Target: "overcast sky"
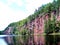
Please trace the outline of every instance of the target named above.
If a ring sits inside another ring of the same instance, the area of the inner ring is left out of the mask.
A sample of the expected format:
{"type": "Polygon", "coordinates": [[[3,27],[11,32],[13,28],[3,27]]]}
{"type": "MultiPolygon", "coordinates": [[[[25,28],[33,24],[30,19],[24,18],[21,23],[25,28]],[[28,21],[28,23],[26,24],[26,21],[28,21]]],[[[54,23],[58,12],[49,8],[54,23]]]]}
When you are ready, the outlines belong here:
{"type": "Polygon", "coordinates": [[[41,6],[42,4],[46,4],[47,3],[52,2],[52,0],[0,0],[0,30],[4,30],[7,26],[9,24],[12,22],[15,22],[23,19],[29,16],[29,15],[34,13],[34,10],[41,6]]]}

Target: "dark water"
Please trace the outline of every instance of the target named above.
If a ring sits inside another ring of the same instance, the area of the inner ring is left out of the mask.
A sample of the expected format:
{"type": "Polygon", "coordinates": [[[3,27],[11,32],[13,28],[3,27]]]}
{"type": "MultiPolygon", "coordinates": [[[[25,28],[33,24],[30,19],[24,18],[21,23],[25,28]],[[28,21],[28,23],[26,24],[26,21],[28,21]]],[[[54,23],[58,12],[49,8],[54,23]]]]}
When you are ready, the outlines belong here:
{"type": "Polygon", "coordinates": [[[0,45],[60,45],[60,35],[26,35],[20,36],[22,35],[0,35],[0,45]]]}

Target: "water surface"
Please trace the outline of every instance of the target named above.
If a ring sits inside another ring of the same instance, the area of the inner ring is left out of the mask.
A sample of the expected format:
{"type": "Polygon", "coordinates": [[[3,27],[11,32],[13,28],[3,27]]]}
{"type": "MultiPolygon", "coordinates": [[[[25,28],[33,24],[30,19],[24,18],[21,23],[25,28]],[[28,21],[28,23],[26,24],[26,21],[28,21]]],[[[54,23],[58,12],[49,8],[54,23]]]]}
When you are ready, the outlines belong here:
{"type": "Polygon", "coordinates": [[[0,45],[60,45],[60,35],[21,35],[23,36],[19,35],[0,35],[0,45]]]}

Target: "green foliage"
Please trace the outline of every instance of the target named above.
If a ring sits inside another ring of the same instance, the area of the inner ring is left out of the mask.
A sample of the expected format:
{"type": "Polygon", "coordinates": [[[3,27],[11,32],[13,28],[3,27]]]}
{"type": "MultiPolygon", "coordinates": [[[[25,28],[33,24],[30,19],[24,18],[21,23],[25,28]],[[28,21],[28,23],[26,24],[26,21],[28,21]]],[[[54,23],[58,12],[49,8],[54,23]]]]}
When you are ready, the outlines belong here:
{"type": "Polygon", "coordinates": [[[60,0],[57,0],[57,5],[60,6],[60,0]]]}
{"type": "Polygon", "coordinates": [[[56,31],[55,30],[55,22],[56,20],[54,14],[52,18],[54,19],[52,21],[49,17],[49,20],[45,22],[45,33],[48,33],[56,31]]]}
{"type": "Polygon", "coordinates": [[[0,31],[0,36],[2,33],[2,31],[0,31]]]}
{"type": "Polygon", "coordinates": [[[11,23],[7,26],[10,27],[16,26],[16,22],[12,23],[11,23]]]}
{"type": "Polygon", "coordinates": [[[20,34],[23,35],[29,35],[29,31],[26,29],[24,29],[20,31],[20,34]]]}
{"type": "Polygon", "coordinates": [[[13,33],[13,34],[18,35],[19,33],[18,29],[15,27],[14,26],[13,33]]]}

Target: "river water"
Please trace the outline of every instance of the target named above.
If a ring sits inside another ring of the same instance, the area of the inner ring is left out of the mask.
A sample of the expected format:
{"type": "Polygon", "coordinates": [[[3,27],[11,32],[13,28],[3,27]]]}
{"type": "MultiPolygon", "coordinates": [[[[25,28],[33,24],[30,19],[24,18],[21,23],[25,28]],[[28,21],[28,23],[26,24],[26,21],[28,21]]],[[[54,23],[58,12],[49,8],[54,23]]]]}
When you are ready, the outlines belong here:
{"type": "Polygon", "coordinates": [[[60,35],[26,35],[20,36],[22,35],[0,35],[0,45],[60,45],[60,35]]]}

